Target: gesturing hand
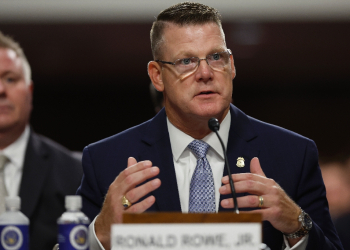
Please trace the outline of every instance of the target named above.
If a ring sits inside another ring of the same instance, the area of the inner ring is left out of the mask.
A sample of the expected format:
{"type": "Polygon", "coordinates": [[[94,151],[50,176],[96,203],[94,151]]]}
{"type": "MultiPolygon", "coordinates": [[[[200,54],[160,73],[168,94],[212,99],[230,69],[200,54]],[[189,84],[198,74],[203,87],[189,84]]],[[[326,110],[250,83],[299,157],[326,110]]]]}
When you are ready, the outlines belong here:
{"type": "Polygon", "coordinates": [[[106,249],[110,249],[110,233],[111,225],[117,223],[122,223],[122,216],[124,212],[141,213],[148,209],[155,201],[155,196],[150,196],[140,202],[139,199],[156,189],[162,184],[158,178],[147,182],[139,186],[136,186],[159,174],[159,167],[152,167],[152,163],[149,161],[145,161],[137,162],[132,156],[128,160],[127,168],[119,174],[109,187],[102,209],[95,222],[95,231],[97,237],[104,247],[106,249]],[[121,202],[124,195],[132,204],[129,208],[125,209],[121,202]]]}
{"type": "MultiPolygon", "coordinates": [[[[250,212],[261,213],[263,220],[269,221],[276,229],[285,233],[292,233],[298,230],[301,224],[298,220],[300,209],[295,203],[275,181],[266,177],[260,165],[258,158],[253,158],[250,163],[250,169],[251,173],[233,174],[232,175],[236,192],[239,193],[244,193],[246,192],[250,194],[246,196],[237,198],[238,203],[238,207],[243,208],[248,207],[252,208],[256,207],[257,209],[250,212]],[[261,196],[263,200],[263,206],[259,210],[259,196],[261,196]]],[[[220,194],[229,194],[230,190],[228,176],[222,177],[223,186],[219,188],[220,194]]],[[[225,208],[233,208],[233,198],[222,200],[221,205],[225,208]]]]}

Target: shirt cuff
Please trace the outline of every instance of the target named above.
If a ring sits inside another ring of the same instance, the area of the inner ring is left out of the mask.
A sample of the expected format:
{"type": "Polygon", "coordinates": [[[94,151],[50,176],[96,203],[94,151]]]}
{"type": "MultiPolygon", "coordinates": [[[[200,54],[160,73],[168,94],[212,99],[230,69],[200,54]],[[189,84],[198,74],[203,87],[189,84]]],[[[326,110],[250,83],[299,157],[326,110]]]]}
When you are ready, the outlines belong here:
{"type": "Polygon", "coordinates": [[[89,241],[90,245],[89,249],[92,250],[105,250],[104,248],[98,239],[95,232],[94,226],[97,216],[96,216],[94,220],[93,220],[89,226],[89,241]]]}
{"type": "Polygon", "coordinates": [[[284,235],[283,238],[284,236],[284,241],[286,248],[285,246],[284,250],[305,250],[308,243],[308,239],[309,235],[304,236],[297,244],[296,244],[291,248],[290,248],[288,240],[284,235]]]}

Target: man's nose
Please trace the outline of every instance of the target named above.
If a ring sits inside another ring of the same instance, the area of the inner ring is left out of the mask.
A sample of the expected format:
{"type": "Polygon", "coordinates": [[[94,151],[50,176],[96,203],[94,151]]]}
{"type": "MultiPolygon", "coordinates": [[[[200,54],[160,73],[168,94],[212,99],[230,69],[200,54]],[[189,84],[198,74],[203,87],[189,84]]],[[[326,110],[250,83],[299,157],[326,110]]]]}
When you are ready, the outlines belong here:
{"type": "Polygon", "coordinates": [[[4,93],[5,92],[5,88],[4,81],[1,77],[0,80],[0,93],[4,93]]]}
{"type": "Polygon", "coordinates": [[[200,66],[202,60],[204,60],[207,64],[208,66],[209,64],[209,63],[207,59],[205,58],[201,59],[199,59],[198,66],[200,66]]]}
{"type": "Polygon", "coordinates": [[[212,79],[213,75],[213,73],[212,69],[209,64],[207,60],[208,59],[200,59],[198,65],[199,63],[198,68],[196,74],[196,79],[199,80],[205,81],[205,82],[212,79]],[[203,61],[205,62],[202,62],[203,61]]]}

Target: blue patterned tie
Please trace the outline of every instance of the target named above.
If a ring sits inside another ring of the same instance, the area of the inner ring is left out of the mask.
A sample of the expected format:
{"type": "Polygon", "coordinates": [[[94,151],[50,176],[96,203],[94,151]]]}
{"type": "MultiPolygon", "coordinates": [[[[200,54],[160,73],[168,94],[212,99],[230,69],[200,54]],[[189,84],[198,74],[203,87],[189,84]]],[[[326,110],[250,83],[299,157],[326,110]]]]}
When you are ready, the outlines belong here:
{"type": "Polygon", "coordinates": [[[212,171],[208,161],[206,157],[207,152],[210,146],[206,143],[202,141],[198,140],[194,140],[187,146],[193,153],[197,159],[197,164],[192,177],[190,187],[189,208],[189,212],[205,212],[216,212],[215,199],[215,194],[214,181],[212,171]]]}

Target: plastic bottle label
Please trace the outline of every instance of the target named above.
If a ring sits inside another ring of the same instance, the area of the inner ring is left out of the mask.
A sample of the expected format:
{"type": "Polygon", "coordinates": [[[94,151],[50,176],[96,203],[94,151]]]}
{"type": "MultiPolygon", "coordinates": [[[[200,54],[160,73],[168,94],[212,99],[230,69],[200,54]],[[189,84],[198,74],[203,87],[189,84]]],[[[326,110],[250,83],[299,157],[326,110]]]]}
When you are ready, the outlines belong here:
{"type": "Polygon", "coordinates": [[[1,235],[1,239],[0,250],[28,250],[29,248],[29,226],[27,225],[1,225],[0,228],[1,235]]]}
{"type": "Polygon", "coordinates": [[[59,226],[59,233],[58,237],[59,249],[62,250],[88,250],[89,248],[88,231],[88,225],[82,224],[62,224],[60,225],[59,226]]]}

